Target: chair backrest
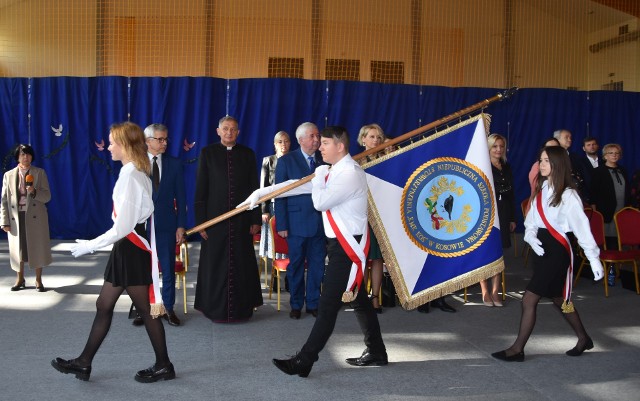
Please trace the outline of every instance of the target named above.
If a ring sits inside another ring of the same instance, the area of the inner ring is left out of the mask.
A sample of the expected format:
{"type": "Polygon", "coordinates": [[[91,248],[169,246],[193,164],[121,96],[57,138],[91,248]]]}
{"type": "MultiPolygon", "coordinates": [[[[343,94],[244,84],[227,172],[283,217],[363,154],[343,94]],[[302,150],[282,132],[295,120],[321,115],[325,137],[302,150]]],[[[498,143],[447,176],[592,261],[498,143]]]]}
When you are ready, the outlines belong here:
{"type": "Polygon", "coordinates": [[[529,210],[531,201],[530,202],[530,198],[525,198],[521,203],[521,210],[524,218],[525,217],[526,219],[526,216],[529,210]]]}
{"type": "Polygon", "coordinates": [[[273,243],[273,250],[275,254],[288,254],[288,244],[285,238],[282,238],[278,233],[276,229],[276,221],[274,215],[269,222],[270,227],[271,239],[273,243]]]}
{"type": "Polygon", "coordinates": [[[606,250],[606,244],[604,232],[604,219],[601,213],[590,208],[585,208],[584,211],[589,221],[591,232],[597,245],[602,248],[606,250]]]}
{"type": "Polygon", "coordinates": [[[640,245],[640,210],[630,207],[626,207],[614,214],[614,220],[617,232],[619,249],[622,250],[624,246],[630,246],[634,247],[640,245]]]}

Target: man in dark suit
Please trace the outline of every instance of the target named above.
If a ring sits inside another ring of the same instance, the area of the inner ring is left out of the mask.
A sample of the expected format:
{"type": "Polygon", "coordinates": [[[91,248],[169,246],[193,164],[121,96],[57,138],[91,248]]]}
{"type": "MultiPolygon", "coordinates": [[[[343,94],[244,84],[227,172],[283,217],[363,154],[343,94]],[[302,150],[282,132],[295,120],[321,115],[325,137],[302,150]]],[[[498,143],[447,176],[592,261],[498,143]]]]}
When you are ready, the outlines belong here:
{"type": "MultiPolygon", "coordinates": [[[[583,146],[582,148],[585,153],[582,157],[579,158],[583,175],[584,183],[590,194],[593,194],[592,179],[595,169],[605,163],[598,155],[599,145],[595,137],[588,136],[583,139],[583,146]]],[[[592,204],[594,199],[589,199],[592,204]]]]}
{"type": "Polygon", "coordinates": [[[569,150],[572,144],[572,133],[566,129],[562,129],[554,131],[553,137],[557,139],[561,147],[564,148],[569,156],[571,164],[571,174],[575,188],[578,192],[584,204],[590,204],[590,194],[589,189],[585,182],[585,175],[588,173],[584,171],[584,166],[579,155],[569,150]]]}
{"type": "MultiPolygon", "coordinates": [[[[182,162],[178,159],[172,157],[165,154],[168,143],[168,128],[161,124],[151,124],[144,131],[149,156],[152,168],[153,197],[154,207],[154,223],[157,254],[162,274],[162,299],[167,312],[163,317],[173,326],[179,326],[181,322],[174,311],[175,297],[175,269],[176,245],[182,243],[184,239],[186,220],[186,198],[182,162]]],[[[133,325],[141,325],[142,320],[138,315],[134,320],[133,325]]]]}
{"type": "MultiPolygon", "coordinates": [[[[302,307],[306,304],[306,311],[316,317],[317,313],[321,284],[324,272],[326,252],[326,246],[321,213],[314,208],[310,193],[281,199],[276,199],[275,206],[276,228],[279,235],[287,239],[289,250],[289,255],[290,262],[287,269],[290,294],[290,318],[295,319],[300,319],[302,307]],[[307,272],[305,288],[305,264],[307,272]]],[[[276,167],[275,180],[276,184],[292,179],[300,179],[313,173],[316,166],[323,164],[321,156],[318,151],[320,143],[320,136],[317,126],[309,121],[300,125],[296,131],[296,137],[300,145],[298,149],[280,157],[276,167]]]]}

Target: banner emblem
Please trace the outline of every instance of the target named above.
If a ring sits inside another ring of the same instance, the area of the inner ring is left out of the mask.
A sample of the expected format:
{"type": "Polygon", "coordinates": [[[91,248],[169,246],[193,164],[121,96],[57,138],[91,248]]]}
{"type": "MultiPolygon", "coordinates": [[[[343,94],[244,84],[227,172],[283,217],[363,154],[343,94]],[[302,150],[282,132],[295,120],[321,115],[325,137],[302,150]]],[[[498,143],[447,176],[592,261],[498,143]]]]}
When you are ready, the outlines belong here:
{"type": "Polygon", "coordinates": [[[430,254],[442,257],[455,257],[467,254],[481,245],[488,236],[494,223],[494,211],[491,200],[492,188],[489,180],[479,168],[461,159],[445,157],[431,160],[417,168],[406,182],[401,199],[401,219],[406,233],[414,244],[430,254]]]}

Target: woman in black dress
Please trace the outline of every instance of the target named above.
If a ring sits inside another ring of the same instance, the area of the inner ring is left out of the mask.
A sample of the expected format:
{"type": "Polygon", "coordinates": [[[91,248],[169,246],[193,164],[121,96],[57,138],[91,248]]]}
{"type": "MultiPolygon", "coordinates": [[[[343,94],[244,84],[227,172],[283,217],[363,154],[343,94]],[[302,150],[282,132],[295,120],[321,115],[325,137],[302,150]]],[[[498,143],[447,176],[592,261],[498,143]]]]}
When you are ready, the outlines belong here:
{"type": "MultiPolygon", "coordinates": [[[[491,134],[488,138],[488,144],[496,197],[498,216],[499,216],[502,247],[507,248],[511,247],[510,235],[515,229],[516,225],[515,220],[515,199],[513,185],[513,179],[511,167],[506,160],[506,149],[507,143],[506,138],[498,134],[491,134]]],[[[503,306],[501,298],[498,293],[501,281],[501,274],[499,273],[489,279],[480,281],[483,304],[489,307],[495,306],[499,307],[503,306]]]]}
{"type": "Polygon", "coordinates": [[[505,361],[524,361],[524,348],[535,325],[537,306],[542,296],[550,298],[570,325],[578,338],[576,346],[565,353],[569,356],[579,356],[586,350],[592,349],[594,345],[592,340],[588,335],[571,300],[571,293],[573,273],[571,263],[572,250],[566,232],[573,232],[589,261],[596,281],[605,275],[599,257],[599,249],[592,236],[588,220],[583,210],[582,202],[576,190],[572,188],[571,165],[567,152],[561,147],[544,147],[539,158],[540,168],[531,206],[525,220],[525,240],[534,252],[533,261],[533,276],[527,287],[522,300],[522,313],[519,332],[516,340],[508,349],[493,353],[492,357],[505,361]]]}
{"type": "MultiPolygon", "coordinates": [[[[157,264],[152,269],[152,254],[155,250],[155,242],[152,234],[150,246],[145,233],[145,223],[153,213],[152,186],[149,176],[150,166],[144,134],[138,125],[128,122],[111,125],[109,137],[109,149],[113,160],[120,160],[123,165],[113,191],[113,226],[101,236],[89,241],[78,240],[70,250],[75,258],[109,245],[113,246],[104,276],[104,282],[96,303],[97,312],[85,347],[79,357],[69,360],[57,358],[50,362],[54,368],[63,373],[71,373],[81,380],[88,380],[91,373],[91,363],[110,327],[115,305],[121,294],[126,290],[134,305],[142,318],[154,350],[156,360],[154,365],[149,368],[138,371],[134,380],[141,382],[154,382],[160,380],[169,380],[175,378],[174,368],[169,359],[166,345],[164,328],[159,317],[165,313],[157,285],[157,264]]],[[[154,233],[152,226],[149,232],[154,233]]]]}

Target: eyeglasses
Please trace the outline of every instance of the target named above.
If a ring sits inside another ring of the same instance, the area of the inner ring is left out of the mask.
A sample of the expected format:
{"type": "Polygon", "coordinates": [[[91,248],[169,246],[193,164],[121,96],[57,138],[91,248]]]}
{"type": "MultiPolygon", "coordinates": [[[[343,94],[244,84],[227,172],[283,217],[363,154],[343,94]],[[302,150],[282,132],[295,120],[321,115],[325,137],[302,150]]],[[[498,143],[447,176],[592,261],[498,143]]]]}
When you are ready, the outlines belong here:
{"type": "Polygon", "coordinates": [[[169,138],[165,137],[166,138],[162,138],[150,137],[150,139],[153,139],[159,142],[160,143],[167,143],[169,142],[169,138]]]}
{"type": "Polygon", "coordinates": [[[605,154],[614,155],[620,155],[620,152],[608,152],[605,154]]]}

